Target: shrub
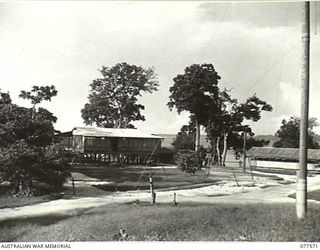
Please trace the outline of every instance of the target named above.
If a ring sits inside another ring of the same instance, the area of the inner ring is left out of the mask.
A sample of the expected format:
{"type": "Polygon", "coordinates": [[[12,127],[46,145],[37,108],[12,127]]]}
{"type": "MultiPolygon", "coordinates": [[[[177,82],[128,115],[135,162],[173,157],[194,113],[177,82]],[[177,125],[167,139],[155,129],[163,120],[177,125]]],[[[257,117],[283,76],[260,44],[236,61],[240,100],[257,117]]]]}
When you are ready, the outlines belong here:
{"type": "Polygon", "coordinates": [[[35,107],[43,100],[49,100],[57,94],[54,86],[48,87],[40,87],[34,86],[31,92],[22,91],[21,97],[32,100],[33,108],[25,108],[12,103],[9,94],[0,93],[0,111],[1,115],[0,120],[0,180],[11,182],[13,189],[13,194],[27,196],[33,195],[33,182],[43,183],[56,188],[61,188],[66,179],[69,175],[69,169],[63,157],[53,146],[55,130],[53,125],[57,119],[52,113],[45,109],[35,107]]]}
{"type": "Polygon", "coordinates": [[[189,173],[194,173],[202,168],[202,160],[200,154],[194,151],[190,150],[179,150],[177,153],[176,158],[176,162],[179,168],[181,168],[181,170],[186,172],[189,173]]]}

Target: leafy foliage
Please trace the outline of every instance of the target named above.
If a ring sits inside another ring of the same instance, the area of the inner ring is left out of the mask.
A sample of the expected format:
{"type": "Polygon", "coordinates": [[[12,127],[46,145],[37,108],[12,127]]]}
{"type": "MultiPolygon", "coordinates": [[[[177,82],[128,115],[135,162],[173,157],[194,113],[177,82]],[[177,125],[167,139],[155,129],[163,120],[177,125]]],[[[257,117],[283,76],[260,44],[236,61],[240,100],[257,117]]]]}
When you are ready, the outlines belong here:
{"type": "Polygon", "coordinates": [[[202,168],[202,159],[199,153],[191,150],[179,150],[177,153],[176,158],[176,162],[179,168],[188,173],[194,173],[202,168]]]}
{"type": "Polygon", "coordinates": [[[157,90],[158,82],[153,68],[149,68],[145,69],[141,67],[124,63],[120,63],[110,68],[103,66],[100,72],[102,74],[102,78],[94,79],[90,85],[89,103],[86,103],[84,107],[81,111],[85,124],[90,125],[95,124],[99,127],[112,128],[133,128],[132,121],[145,120],[145,118],[140,111],[144,109],[143,105],[137,103],[138,99],[137,98],[144,92],[152,93],[152,92],[157,90]]]}
{"type": "Polygon", "coordinates": [[[268,144],[268,141],[253,139],[254,134],[249,126],[243,123],[247,120],[256,121],[260,120],[262,111],[272,111],[272,106],[260,99],[255,95],[251,96],[243,103],[238,103],[236,99],[231,98],[228,90],[220,91],[218,100],[220,109],[218,112],[212,114],[206,126],[206,130],[212,146],[216,148],[216,157],[219,165],[225,165],[226,151],[232,147],[236,155],[243,153],[243,134],[246,133],[248,137],[246,141],[247,142],[246,149],[249,149],[254,146],[262,146],[268,144]]]}
{"type": "Polygon", "coordinates": [[[171,94],[169,97],[169,101],[167,104],[171,111],[175,106],[179,114],[184,111],[189,111],[195,119],[196,127],[196,132],[198,140],[195,143],[195,150],[199,152],[200,146],[200,125],[205,125],[210,117],[210,114],[213,114],[219,111],[218,98],[219,93],[218,82],[220,77],[212,64],[194,64],[184,69],[184,74],[179,74],[173,79],[174,85],[170,89],[171,94]]]}
{"type": "Polygon", "coordinates": [[[66,163],[61,159],[59,155],[52,146],[41,150],[36,147],[30,147],[30,144],[25,143],[24,141],[19,141],[21,142],[12,145],[1,150],[0,154],[1,156],[0,164],[1,168],[1,177],[5,180],[13,183],[13,190],[15,194],[24,195],[29,195],[33,193],[32,187],[34,181],[45,183],[49,185],[58,188],[62,187],[65,180],[69,175],[65,168],[66,163]]]}
{"type": "Polygon", "coordinates": [[[32,91],[26,91],[22,90],[19,96],[20,97],[24,99],[31,100],[32,105],[34,105],[34,106],[41,103],[41,102],[45,100],[47,101],[51,101],[51,98],[57,95],[58,92],[57,91],[53,85],[49,86],[33,86],[31,90],[32,91]]]}
{"type": "Polygon", "coordinates": [[[194,64],[186,68],[183,75],[179,74],[173,79],[174,85],[170,89],[171,95],[169,96],[170,102],[169,100],[168,105],[171,111],[175,106],[179,114],[183,111],[188,111],[195,116],[195,118],[200,124],[204,124],[207,121],[209,113],[217,111],[218,107],[217,98],[218,100],[218,88],[217,84],[220,77],[214,68],[213,64],[194,64]]]}
{"type": "MultiPolygon", "coordinates": [[[[233,148],[232,149],[234,150],[234,154],[239,157],[242,153],[243,155],[243,134],[237,133],[231,133],[228,138],[228,146],[233,148]]],[[[269,140],[259,139],[258,139],[254,137],[254,133],[249,133],[247,134],[246,143],[246,150],[250,150],[253,147],[261,147],[265,146],[269,144],[269,140]]]]}
{"type": "MultiPolygon", "coordinates": [[[[295,117],[291,117],[288,121],[284,119],[282,120],[282,124],[280,128],[276,133],[276,136],[281,139],[272,145],[277,148],[299,148],[299,144],[300,138],[299,139],[300,131],[300,119],[295,117]]],[[[316,149],[320,148],[320,144],[315,141],[315,133],[311,130],[316,126],[318,126],[318,123],[316,122],[316,118],[310,118],[309,121],[309,128],[307,142],[307,147],[311,149],[316,149]]]]}
{"type": "Polygon", "coordinates": [[[9,146],[14,143],[22,140],[29,144],[36,146],[43,147],[50,144],[54,135],[54,131],[53,124],[56,120],[52,113],[44,109],[40,108],[36,115],[34,119],[30,118],[32,117],[33,110],[15,105],[16,104],[7,104],[5,105],[1,105],[0,110],[2,115],[0,119],[0,129],[1,133],[0,140],[0,146],[2,147],[9,146]]]}
{"type": "Polygon", "coordinates": [[[253,96],[248,98],[245,103],[241,104],[236,108],[236,112],[245,119],[250,120],[255,122],[261,119],[261,111],[272,111],[272,106],[266,102],[260,99],[254,94],[253,96]]]}
{"type": "MultiPolygon", "coordinates": [[[[2,114],[0,118],[0,178],[13,183],[13,192],[19,195],[31,195],[33,192],[33,184],[35,181],[45,183],[51,186],[57,187],[61,187],[69,173],[65,163],[58,152],[53,147],[54,131],[53,123],[58,119],[50,112],[43,108],[36,109],[35,106],[37,103],[30,97],[34,107],[31,109],[12,104],[9,94],[0,93],[0,113],[2,114]]],[[[39,89],[39,94],[34,91],[32,96],[42,96],[41,99],[48,100],[57,93],[50,93],[46,97],[42,91],[55,88],[35,87],[32,89],[39,89]]]]}
{"type": "Polygon", "coordinates": [[[180,131],[177,135],[176,138],[172,144],[174,147],[174,151],[176,152],[179,150],[184,149],[193,150],[195,147],[195,136],[196,130],[195,125],[193,120],[190,120],[190,121],[189,125],[185,125],[181,127],[180,131]]]}
{"type": "MultiPolygon", "coordinates": [[[[174,79],[174,84],[170,89],[170,100],[167,104],[171,110],[175,107],[180,114],[183,111],[189,111],[194,117],[197,124],[204,125],[212,146],[217,151],[216,155],[220,164],[224,165],[227,150],[231,145],[239,151],[240,147],[236,147],[242,132],[249,132],[251,137],[254,135],[249,127],[242,123],[246,120],[256,121],[260,120],[262,111],[272,111],[272,106],[260,99],[255,95],[248,98],[244,103],[238,104],[237,100],[232,98],[227,89],[219,90],[218,83],[220,77],[214,68],[212,64],[194,64],[186,68],[183,75],[177,75],[174,79]]],[[[190,148],[191,143],[187,144],[185,143],[191,141],[192,136],[187,134],[182,130],[178,135],[176,145],[182,148],[190,148]]],[[[264,142],[255,141],[252,137],[250,140],[253,144],[263,144],[264,142]]],[[[197,131],[199,131],[199,126],[196,126],[197,131]]]]}
{"type": "Polygon", "coordinates": [[[10,93],[5,93],[1,92],[1,88],[0,90],[0,105],[11,104],[12,102],[11,98],[9,94],[10,93]]]}

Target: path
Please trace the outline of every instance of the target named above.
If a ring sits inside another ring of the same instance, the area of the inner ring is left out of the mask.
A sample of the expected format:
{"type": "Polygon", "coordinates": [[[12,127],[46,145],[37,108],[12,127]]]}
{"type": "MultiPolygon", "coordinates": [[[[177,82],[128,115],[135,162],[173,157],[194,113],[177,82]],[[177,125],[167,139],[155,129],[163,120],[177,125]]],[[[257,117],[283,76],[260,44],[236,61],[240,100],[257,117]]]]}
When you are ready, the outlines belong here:
{"type": "MultiPolygon", "coordinates": [[[[293,203],[296,199],[288,198],[288,194],[295,192],[296,184],[292,184],[275,186],[264,188],[237,187],[230,185],[215,185],[199,188],[186,190],[168,191],[157,192],[157,203],[173,203],[173,194],[177,193],[177,203],[187,202],[206,203],[245,204],[264,203],[293,203]],[[224,193],[230,195],[221,196],[224,193]]],[[[0,221],[14,219],[36,217],[48,215],[70,215],[77,214],[77,210],[82,209],[87,209],[113,203],[120,203],[129,202],[137,200],[142,201],[150,201],[150,194],[146,191],[132,191],[130,192],[118,192],[105,196],[86,198],[66,199],[62,199],[21,207],[0,209],[0,221]]],[[[308,190],[320,189],[320,176],[316,176],[308,179],[308,190]]]]}

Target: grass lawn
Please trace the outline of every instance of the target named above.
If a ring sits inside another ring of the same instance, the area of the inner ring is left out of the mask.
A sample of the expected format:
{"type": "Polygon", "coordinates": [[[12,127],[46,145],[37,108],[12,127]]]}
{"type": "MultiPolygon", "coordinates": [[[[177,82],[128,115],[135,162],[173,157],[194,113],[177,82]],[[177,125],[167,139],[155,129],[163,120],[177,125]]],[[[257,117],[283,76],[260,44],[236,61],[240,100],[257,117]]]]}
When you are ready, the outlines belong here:
{"type": "Polygon", "coordinates": [[[0,186],[0,209],[5,208],[15,207],[19,207],[27,205],[30,205],[38,203],[45,202],[56,199],[60,198],[58,196],[52,195],[31,196],[29,197],[13,197],[11,196],[9,187],[5,186],[0,186]]]}
{"type": "MultiPolygon", "coordinates": [[[[88,197],[94,197],[107,195],[114,191],[141,190],[149,190],[149,174],[152,174],[154,187],[156,189],[185,189],[199,187],[214,184],[221,180],[225,181],[229,180],[234,181],[232,170],[225,168],[212,168],[210,177],[208,174],[208,170],[206,169],[199,171],[194,175],[187,174],[176,168],[146,168],[142,166],[114,167],[107,167],[92,165],[87,165],[83,166],[78,166],[73,169],[74,172],[79,172],[89,176],[89,178],[80,181],[88,181],[91,183],[87,185],[80,185],[76,183],[75,188],[75,195],[72,194],[72,188],[71,184],[65,186],[62,192],[65,194],[61,195],[57,191],[56,194],[43,195],[28,197],[11,197],[4,186],[0,186],[0,208],[16,207],[49,201],[54,199],[58,199],[62,197],[65,199],[71,198],[88,197]],[[109,184],[95,185],[95,181],[90,181],[90,177],[98,180],[110,182],[109,184]]],[[[245,180],[251,180],[249,173],[245,174],[238,172],[237,177],[238,181],[245,180]]]]}
{"type": "MultiPolygon", "coordinates": [[[[320,201],[320,189],[316,190],[308,192],[307,197],[307,199],[312,200],[320,201]]],[[[292,198],[296,198],[296,194],[294,193],[295,194],[290,194],[289,197],[292,198]]]]}
{"type": "Polygon", "coordinates": [[[308,199],[310,199],[320,201],[320,190],[313,190],[315,191],[308,192],[308,199]]]}
{"type": "Polygon", "coordinates": [[[121,227],[125,229],[130,236],[128,239],[142,241],[182,241],[186,240],[197,241],[320,241],[320,214],[319,205],[313,203],[309,207],[308,219],[304,221],[297,221],[295,215],[295,204],[228,205],[218,204],[213,205],[203,204],[179,204],[175,206],[162,204],[153,206],[147,204],[131,203],[130,204],[110,205],[79,211],[77,215],[69,217],[52,217],[6,222],[1,223],[0,230],[0,241],[111,241],[114,235],[118,233],[121,227]]]}
{"type": "MultiPolygon", "coordinates": [[[[187,188],[190,185],[198,184],[203,185],[208,185],[214,183],[217,178],[215,177],[208,177],[206,170],[200,171],[195,175],[186,174],[179,169],[174,169],[170,168],[166,169],[160,168],[146,169],[142,166],[132,167],[106,167],[89,165],[84,167],[76,167],[74,171],[82,173],[94,178],[104,181],[110,181],[110,184],[87,186],[76,185],[76,194],[72,196],[72,187],[69,185],[64,187],[63,194],[64,192],[63,198],[96,197],[110,194],[110,192],[118,191],[135,190],[139,189],[144,190],[149,189],[149,174],[151,173],[153,177],[154,186],[157,190],[158,188],[183,187],[187,188]]],[[[7,186],[0,186],[0,208],[18,207],[28,205],[49,201],[55,199],[61,198],[62,196],[52,194],[26,197],[12,197],[7,186]]]]}
{"type": "Polygon", "coordinates": [[[177,168],[144,168],[143,166],[117,167],[87,166],[83,166],[81,167],[75,167],[73,171],[82,173],[90,177],[96,178],[102,181],[109,181],[109,184],[99,185],[94,186],[106,191],[116,191],[138,190],[136,189],[144,190],[149,189],[149,174],[152,174],[154,188],[156,189],[186,186],[197,184],[214,184],[219,178],[213,175],[209,176],[207,174],[207,170],[198,171],[195,175],[186,174],[177,168]]]}
{"type": "Polygon", "coordinates": [[[19,207],[29,205],[40,203],[42,202],[46,202],[51,200],[56,199],[56,198],[50,195],[37,196],[25,197],[15,197],[15,198],[9,195],[0,195],[0,209],[5,208],[15,207],[19,207]]]}

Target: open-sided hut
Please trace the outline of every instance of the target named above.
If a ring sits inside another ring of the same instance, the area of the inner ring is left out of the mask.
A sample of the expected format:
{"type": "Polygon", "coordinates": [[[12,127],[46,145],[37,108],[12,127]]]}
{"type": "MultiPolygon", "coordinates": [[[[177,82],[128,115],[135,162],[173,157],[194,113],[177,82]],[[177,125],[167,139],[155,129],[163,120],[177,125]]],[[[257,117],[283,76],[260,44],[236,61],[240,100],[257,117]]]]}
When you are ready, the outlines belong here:
{"type": "MultiPolygon", "coordinates": [[[[247,154],[250,158],[250,162],[253,167],[271,168],[294,169],[299,169],[299,148],[283,148],[261,147],[254,147],[249,150],[247,154]]],[[[320,149],[308,149],[308,165],[307,163],[308,170],[316,170],[317,166],[319,166],[320,162],[320,149]]]]}
{"type": "MultiPolygon", "coordinates": [[[[158,151],[161,147],[161,138],[162,137],[144,133],[136,129],[99,128],[91,127],[77,127],[72,130],[72,145],[64,145],[63,148],[72,148],[72,151],[83,156],[84,159],[91,160],[98,160],[110,162],[118,161],[132,163],[145,163],[148,161],[156,161],[158,151]]],[[[64,138],[64,142],[70,142],[70,135],[68,139],[64,138]]]]}

